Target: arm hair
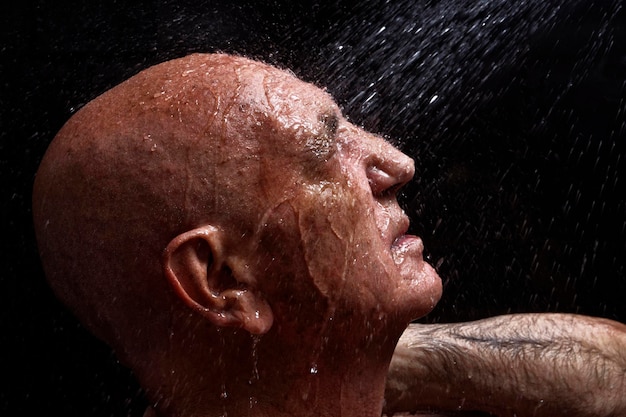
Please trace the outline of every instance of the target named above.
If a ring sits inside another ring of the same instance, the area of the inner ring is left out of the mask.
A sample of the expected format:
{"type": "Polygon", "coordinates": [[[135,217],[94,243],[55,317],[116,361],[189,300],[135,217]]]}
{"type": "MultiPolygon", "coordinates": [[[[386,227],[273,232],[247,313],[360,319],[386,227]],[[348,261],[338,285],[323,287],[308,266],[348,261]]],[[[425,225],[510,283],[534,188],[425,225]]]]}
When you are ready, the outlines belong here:
{"type": "Polygon", "coordinates": [[[626,326],[610,320],[565,314],[523,314],[502,316],[468,323],[426,325],[411,325],[401,338],[392,361],[388,378],[386,412],[426,410],[453,410],[484,411],[500,416],[626,416],[626,326]]]}

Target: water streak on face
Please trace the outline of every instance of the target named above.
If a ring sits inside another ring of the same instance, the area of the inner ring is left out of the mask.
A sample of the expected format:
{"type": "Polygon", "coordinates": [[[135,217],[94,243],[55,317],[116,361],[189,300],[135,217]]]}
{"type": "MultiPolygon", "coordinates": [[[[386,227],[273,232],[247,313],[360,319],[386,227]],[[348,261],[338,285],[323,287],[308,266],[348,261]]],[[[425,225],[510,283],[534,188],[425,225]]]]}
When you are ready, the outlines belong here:
{"type": "MultiPolygon", "coordinates": [[[[422,258],[423,244],[419,238],[406,235],[409,220],[396,201],[396,191],[412,178],[414,173],[413,161],[382,138],[364,131],[347,121],[331,98],[323,91],[288,74],[277,71],[263,77],[264,94],[268,107],[260,148],[263,156],[261,174],[264,194],[274,196],[264,206],[262,224],[257,229],[260,244],[258,248],[270,261],[263,268],[276,276],[265,290],[279,303],[286,300],[301,312],[307,305],[312,311],[324,307],[326,319],[346,318],[348,324],[361,323],[372,326],[383,317],[394,316],[403,324],[432,310],[440,295],[441,285],[436,273],[422,258]]],[[[293,314],[293,308],[283,307],[293,314]]]]}

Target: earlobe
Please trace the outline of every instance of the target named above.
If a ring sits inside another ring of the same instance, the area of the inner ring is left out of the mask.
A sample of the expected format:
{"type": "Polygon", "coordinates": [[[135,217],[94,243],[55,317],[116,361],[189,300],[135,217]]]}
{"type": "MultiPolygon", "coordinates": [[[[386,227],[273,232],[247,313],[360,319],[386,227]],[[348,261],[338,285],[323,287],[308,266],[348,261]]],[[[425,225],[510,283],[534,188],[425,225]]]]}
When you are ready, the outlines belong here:
{"type": "Polygon", "coordinates": [[[235,303],[231,313],[241,327],[245,329],[252,334],[263,334],[270,330],[273,323],[273,314],[268,303],[257,294],[250,293],[246,290],[230,290],[239,293],[233,295],[237,298],[237,302],[235,303]]]}
{"type": "Polygon", "coordinates": [[[261,334],[268,331],[273,321],[273,315],[270,306],[256,289],[255,280],[236,258],[225,253],[223,245],[223,232],[217,228],[207,225],[181,234],[172,239],[164,251],[162,261],[163,272],[178,298],[186,305],[216,325],[222,327],[241,327],[253,334],[261,334]]]}
{"type": "Polygon", "coordinates": [[[237,302],[234,304],[237,308],[233,310],[233,314],[236,315],[242,327],[252,334],[263,334],[270,330],[273,323],[273,313],[270,306],[261,293],[256,289],[256,285],[250,285],[256,281],[256,277],[252,276],[246,263],[235,257],[231,257],[228,262],[230,269],[239,282],[248,282],[247,289],[243,290],[231,290],[233,293],[239,291],[237,295],[237,302]]]}

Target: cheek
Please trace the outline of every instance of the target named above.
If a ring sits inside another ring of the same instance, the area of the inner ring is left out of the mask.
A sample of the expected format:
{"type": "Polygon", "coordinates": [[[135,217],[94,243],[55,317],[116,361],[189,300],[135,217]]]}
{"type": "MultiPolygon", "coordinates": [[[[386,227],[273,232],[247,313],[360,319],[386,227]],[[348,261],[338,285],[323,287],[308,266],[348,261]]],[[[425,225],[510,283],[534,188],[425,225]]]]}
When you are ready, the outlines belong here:
{"type": "Polygon", "coordinates": [[[283,280],[290,276],[293,285],[309,286],[308,291],[315,291],[322,297],[328,299],[336,298],[341,294],[350,271],[357,262],[355,250],[362,247],[355,226],[363,221],[364,213],[352,195],[337,183],[326,182],[304,187],[274,208],[264,218],[262,227],[264,238],[263,249],[270,249],[272,259],[272,270],[284,276],[283,280]]]}
{"type": "Polygon", "coordinates": [[[381,239],[377,224],[374,220],[374,211],[369,201],[364,201],[353,188],[328,189],[317,198],[319,205],[299,216],[299,228],[309,276],[319,291],[336,305],[349,304],[351,308],[361,308],[377,304],[388,296],[391,263],[384,260],[388,254],[381,245],[381,239]]]}
{"type": "Polygon", "coordinates": [[[348,275],[349,266],[353,263],[354,255],[355,236],[352,215],[355,209],[354,199],[344,193],[334,184],[323,184],[325,185],[308,190],[301,201],[305,203],[298,209],[298,223],[297,227],[304,253],[308,276],[317,289],[328,299],[341,297],[348,275]]]}
{"type": "Polygon", "coordinates": [[[382,249],[379,227],[375,220],[373,207],[357,191],[343,183],[329,182],[304,187],[267,212],[260,226],[261,236],[259,251],[265,254],[264,268],[269,276],[267,291],[285,313],[307,315],[321,319],[345,312],[352,314],[360,311],[366,314],[389,299],[392,289],[389,265],[394,264],[386,261],[387,252],[382,249]]]}
{"type": "Polygon", "coordinates": [[[261,254],[259,264],[260,273],[266,277],[265,291],[271,294],[274,300],[281,303],[302,304],[302,309],[320,299],[328,299],[337,291],[336,284],[338,280],[332,278],[339,272],[338,265],[342,265],[341,257],[349,250],[348,239],[341,238],[332,230],[330,216],[321,214],[324,204],[315,205],[311,199],[296,195],[285,200],[265,213],[258,227],[259,242],[254,251],[261,254]]]}

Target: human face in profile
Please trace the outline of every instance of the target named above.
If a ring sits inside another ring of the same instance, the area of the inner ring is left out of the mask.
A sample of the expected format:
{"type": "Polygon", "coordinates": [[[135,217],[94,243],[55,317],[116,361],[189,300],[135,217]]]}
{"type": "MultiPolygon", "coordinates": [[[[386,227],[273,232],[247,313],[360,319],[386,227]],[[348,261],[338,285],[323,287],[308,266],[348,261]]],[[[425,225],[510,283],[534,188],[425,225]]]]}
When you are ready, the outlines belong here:
{"type": "Polygon", "coordinates": [[[305,83],[288,74],[278,71],[265,79],[263,87],[267,106],[266,134],[260,140],[265,163],[262,178],[263,192],[271,201],[264,211],[261,245],[271,263],[265,267],[280,276],[266,292],[280,294],[279,300],[289,299],[298,311],[323,309],[326,320],[345,319],[346,326],[361,323],[370,327],[384,326],[387,322],[405,325],[411,320],[428,313],[439,300],[442,283],[433,268],[422,257],[423,245],[421,239],[406,234],[409,224],[408,218],[398,204],[396,194],[414,175],[413,161],[380,137],[369,133],[348,122],[328,94],[313,85],[305,83]],[[314,303],[315,307],[304,308],[307,303],[314,303]]]}

